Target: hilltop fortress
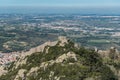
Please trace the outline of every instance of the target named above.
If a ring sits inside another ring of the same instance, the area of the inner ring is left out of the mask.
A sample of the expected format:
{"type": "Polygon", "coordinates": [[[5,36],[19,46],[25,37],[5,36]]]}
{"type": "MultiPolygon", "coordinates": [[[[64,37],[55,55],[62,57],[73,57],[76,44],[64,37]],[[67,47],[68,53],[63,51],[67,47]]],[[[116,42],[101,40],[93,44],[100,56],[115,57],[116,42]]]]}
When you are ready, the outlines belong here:
{"type": "MultiPolygon", "coordinates": [[[[59,46],[64,46],[66,42],[67,44],[69,39],[64,36],[59,36],[57,41],[53,41],[53,42],[50,41],[46,42],[43,44],[34,48],[32,48],[28,51],[24,52],[24,51],[20,53],[19,54],[20,58],[22,59],[26,58],[25,57],[37,52],[43,52],[46,46],[54,46],[59,43],[59,46]]],[[[98,50],[96,51],[103,59],[107,59],[105,58],[110,59],[116,60],[120,59],[120,54],[118,50],[114,47],[109,48],[111,49],[105,50],[98,50]]],[[[19,65],[22,64],[20,65],[25,64],[26,64],[26,60],[21,61],[23,62],[19,61],[15,64],[19,65]]],[[[78,45],[74,44],[75,47],[78,47],[78,45]]],[[[18,67],[17,65],[16,68],[18,67]]]]}
{"type": "MultiPolygon", "coordinates": [[[[100,50],[94,49],[96,50],[91,50],[80,47],[71,41],[67,38],[63,36],[59,36],[57,41],[53,41],[53,42],[50,41],[46,42],[43,44],[34,48],[32,48],[28,51],[17,52],[18,56],[19,56],[18,59],[16,59],[12,66],[12,68],[4,70],[4,66],[1,66],[0,68],[1,72],[0,76],[4,74],[11,73],[11,71],[13,71],[17,70],[18,72],[14,74],[14,76],[15,75],[13,80],[19,80],[19,78],[24,78],[24,76],[28,77],[29,78],[28,76],[30,76],[35,72],[37,74],[42,71],[48,70],[49,70],[48,68],[52,66],[55,67],[54,65],[61,65],[61,67],[64,67],[64,65],[71,66],[73,67],[70,67],[74,70],[73,66],[71,65],[75,65],[79,66],[78,70],[74,71],[77,72],[81,68],[80,70],[86,66],[87,67],[88,65],[92,70],[92,66],[97,67],[99,67],[98,70],[101,68],[104,70],[105,65],[107,69],[108,66],[108,70],[110,67],[110,69],[115,75],[116,77],[117,75],[120,80],[119,74],[120,76],[120,69],[116,68],[116,65],[119,65],[120,54],[118,50],[114,47],[112,47],[108,50],[102,51],[104,50],[100,50]],[[91,63],[96,64],[96,65],[89,66],[89,61],[91,61],[91,63]],[[27,72],[25,76],[24,74],[26,72],[27,72]],[[99,64],[99,65],[100,66],[95,66],[99,64]],[[103,67],[104,68],[100,67],[102,65],[103,67]],[[95,62],[98,61],[98,63],[95,62]],[[115,67],[114,65],[115,63],[115,67]],[[39,71],[40,69],[41,71],[39,71]]],[[[50,77],[52,73],[53,74],[54,74],[55,71],[53,70],[51,70],[50,74],[47,75],[47,77],[48,75],[50,80],[53,79],[50,77]]],[[[64,77],[62,76],[55,76],[54,79],[56,80],[60,80],[61,77],[64,77]]],[[[42,80],[43,77],[41,75],[41,80],[42,80]]],[[[56,66],[56,68],[58,67],[59,69],[59,66],[56,66]]],[[[85,68],[86,71],[86,69],[90,70],[87,68],[85,68]]],[[[47,71],[46,75],[48,73],[47,71]]],[[[66,67],[65,70],[67,69],[66,67]]],[[[12,60],[11,62],[13,62],[12,60]]],[[[52,69],[51,67],[50,69],[52,69]]],[[[107,74],[106,72],[105,74],[107,74]]],[[[89,80],[89,78],[87,79],[89,80]]],[[[94,69],[93,70],[94,72],[94,69]]],[[[52,75],[53,76],[55,75],[52,75]]]]}
{"type": "MultiPolygon", "coordinates": [[[[39,52],[43,52],[44,48],[47,46],[54,46],[59,42],[61,43],[58,45],[63,46],[64,46],[64,43],[67,43],[69,39],[64,36],[59,36],[57,41],[52,41],[54,42],[48,41],[43,44],[36,47],[29,49],[31,50],[25,51],[16,52],[8,53],[9,54],[5,53],[5,55],[3,52],[4,56],[0,58],[0,63],[1,65],[6,64],[10,62],[16,61],[16,58],[21,57],[19,58],[24,58],[24,57],[32,54],[33,53],[39,52]]],[[[113,59],[119,59],[120,58],[120,54],[118,50],[114,47],[112,47],[108,50],[97,50],[97,48],[95,48],[95,51],[100,54],[100,56],[105,58],[109,58],[109,57],[113,59]]],[[[74,46],[78,47],[79,46],[76,42],[74,46]]]]}
{"type": "Polygon", "coordinates": [[[63,36],[59,36],[57,41],[52,41],[54,42],[48,41],[41,45],[30,49],[30,50],[25,52],[23,51],[20,53],[19,53],[21,57],[26,57],[24,56],[31,55],[33,53],[38,52],[42,52],[46,46],[55,46],[58,42],[59,40],[61,42],[60,46],[64,46],[64,43],[67,43],[68,38],[67,40],[67,38],[63,36]]]}

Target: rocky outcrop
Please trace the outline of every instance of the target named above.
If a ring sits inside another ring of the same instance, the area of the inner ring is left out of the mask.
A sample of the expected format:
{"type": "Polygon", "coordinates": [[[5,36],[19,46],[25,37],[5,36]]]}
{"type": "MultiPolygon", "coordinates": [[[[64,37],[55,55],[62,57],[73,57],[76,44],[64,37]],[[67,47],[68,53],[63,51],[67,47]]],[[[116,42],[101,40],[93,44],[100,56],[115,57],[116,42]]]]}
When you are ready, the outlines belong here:
{"type": "Polygon", "coordinates": [[[66,61],[71,58],[75,60],[73,61],[77,61],[76,54],[73,52],[69,52],[66,54],[64,54],[58,57],[55,62],[58,63],[63,63],[61,62],[66,61]]]}
{"type": "Polygon", "coordinates": [[[114,47],[109,48],[111,49],[105,51],[101,50],[98,50],[98,52],[101,56],[103,58],[110,58],[115,60],[116,59],[120,59],[120,54],[118,50],[114,47]]]}
{"type": "Polygon", "coordinates": [[[14,80],[20,80],[18,79],[22,78],[22,80],[25,80],[25,75],[24,75],[26,71],[25,69],[20,69],[16,76],[14,80]]]}
{"type": "Polygon", "coordinates": [[[8,72],[6,71],[8,70],[4,70],[5,67],[4,66],[0,66],[0,76],[8,72]]]}
{"type": "Polygon", "coordinates": [[[58,36],[58,41],[60,41],[60,44],[58,45],[63,46],[66,44],[64,43],[68,43],[68,39],[66,37],[62,36],[60,36],[59,38],[58,36]]]}
{"type": "Polygon", "coordinates": [[[32,67],[28,73],[27,72],[27,76],[28,76],[34,72],[38,72],[36,71],[40,68],[38,67],[34,67],[33,68],[32,67]]]}

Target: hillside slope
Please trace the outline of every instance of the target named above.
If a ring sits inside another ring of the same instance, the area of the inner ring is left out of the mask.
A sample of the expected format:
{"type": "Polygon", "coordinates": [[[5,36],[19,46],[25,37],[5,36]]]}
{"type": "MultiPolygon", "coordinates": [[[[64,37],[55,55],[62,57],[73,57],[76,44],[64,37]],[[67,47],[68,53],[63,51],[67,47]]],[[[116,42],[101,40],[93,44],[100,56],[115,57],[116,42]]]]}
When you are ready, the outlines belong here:
{"type": "Polygon", "coordinates": [[[85,49],[84,47],[79,47],[71,41],[61,36],[55,45],[49,45],[45,46],[43,51],[39,52],[33,53],[24,57],[25,58],[21,58],[16,62],[12,63],[11,65],[6,68],[8,72],[0,77],[0,80],[117,80],[117,78],[114,73],[110,68],[110,67],[105,64],[99,54],[92,50],[85,49]]]}

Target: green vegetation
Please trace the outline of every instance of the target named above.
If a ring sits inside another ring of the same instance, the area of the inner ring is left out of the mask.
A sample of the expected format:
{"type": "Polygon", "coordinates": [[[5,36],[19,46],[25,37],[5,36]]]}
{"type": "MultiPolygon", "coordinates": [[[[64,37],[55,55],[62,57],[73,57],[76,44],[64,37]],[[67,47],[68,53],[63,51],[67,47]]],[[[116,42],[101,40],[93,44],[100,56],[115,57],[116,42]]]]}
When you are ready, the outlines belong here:
{"type": "MultiPolygon", "coordinates": [[[[103,62],[102,58],[95,52],[92,50],[84,49],[86,48],[82,47],[78,48],[74,47],[74,43],[72,41],[68,40],[68,44],[67,44],[64,46],[63,47],[59,46],[59,42],[57,45],[50,47],[52,46],[46,46],[43,52],[38,52],[26,57],[27,59],[27,63],[23,65],[21,65],[16,69],[14,69],[15,65],[11,64],[13,66],[8,68],[11,68],[7,74],[0,77],[0,80],[13,80],[17,74],[17,72],[21,69],[23,69],[28,70],[24,73],[27,74],[30,70],[31,68],[36,67],[40,67],[41,63],[45,62],[46,63],[49,65],[46,68],[42,67],[40,68],[35,72],[25,77],[29,80],[39,80],[41,78],[43,80],[57,80],[54,78],[60,78],[60,80],[83,80],[87,78],[93,78],[97,80],[117,80],[116,76],[114,74],[110,69],[110,68],[106,66],[103,62]],[[60,63],[54,63],[51,65],[49,64],[51,60],[54,61],[60,56],[69,52],[74,52],[76,54],[77,60],[78,61],[74,61],[74,59],[70,58],[60,63]],[[48,53],[47,51],[48,49],[48,53]],[[11,70],[12,69],[14,70],[11,70]]],[[[21,80],[20,78],[19,80],[21,80]]]]}

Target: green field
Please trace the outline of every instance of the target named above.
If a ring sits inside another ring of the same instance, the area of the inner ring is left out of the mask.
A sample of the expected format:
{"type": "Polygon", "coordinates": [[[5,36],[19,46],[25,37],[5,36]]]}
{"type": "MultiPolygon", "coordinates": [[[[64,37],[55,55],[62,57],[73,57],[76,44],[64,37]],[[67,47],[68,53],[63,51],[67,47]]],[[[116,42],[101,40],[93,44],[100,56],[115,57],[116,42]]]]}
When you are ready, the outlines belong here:
{"type": "Polygon", "coordinates": [[[109,40],[101,39],[99,40],[89,40],[88,43],[110,43],[110,41],[109,40]]]}

